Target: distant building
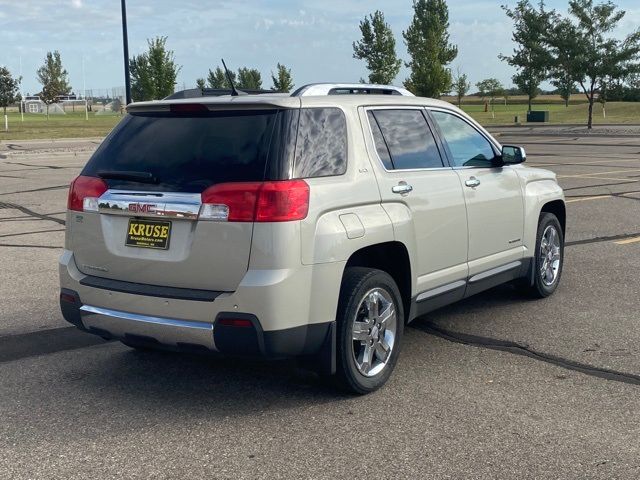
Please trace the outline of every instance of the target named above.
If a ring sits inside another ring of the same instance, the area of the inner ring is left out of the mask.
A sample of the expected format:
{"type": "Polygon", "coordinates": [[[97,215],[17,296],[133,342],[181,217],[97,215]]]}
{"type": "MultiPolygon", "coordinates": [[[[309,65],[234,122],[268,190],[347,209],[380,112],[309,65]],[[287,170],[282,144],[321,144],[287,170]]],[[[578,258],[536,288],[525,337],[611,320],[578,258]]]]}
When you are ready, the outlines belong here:
{"type": "Polygon", "coordinates": [[[35,95],[30,96],[25,96],[23,101],[24,111],[26,113],[46,113],[46,107],[45,103],[41,100],[39,96],[35,95]]]}
{"type": "MultiPolygon", "coordinates": [[[[47,107],[44,101],[40,97],[39,95],[30,95],[24,97],[23,104],[24,112],[27,113],[43,114],[47,112],[47,107]]],[[[56,102],[50,105],[49,106],[49,114],[65,114],[63,105],[65,101],[76,101],[77,97],[76,94],[70,94],[60,95],[56,97],[56,102]]]]}

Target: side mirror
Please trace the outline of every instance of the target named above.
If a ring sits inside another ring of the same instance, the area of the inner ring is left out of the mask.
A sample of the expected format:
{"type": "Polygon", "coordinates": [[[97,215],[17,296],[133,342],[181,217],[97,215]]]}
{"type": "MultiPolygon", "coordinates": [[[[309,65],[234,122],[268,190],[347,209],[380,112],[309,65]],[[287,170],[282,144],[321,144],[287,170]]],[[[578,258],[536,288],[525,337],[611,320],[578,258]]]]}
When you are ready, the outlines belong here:
{"type": "Polygon", "coordinates": [[[524,148],[517,146],[503,145],[501,154],[502,160],[505,165],[522,163],[526,161],[526,153],[524,148]]]}

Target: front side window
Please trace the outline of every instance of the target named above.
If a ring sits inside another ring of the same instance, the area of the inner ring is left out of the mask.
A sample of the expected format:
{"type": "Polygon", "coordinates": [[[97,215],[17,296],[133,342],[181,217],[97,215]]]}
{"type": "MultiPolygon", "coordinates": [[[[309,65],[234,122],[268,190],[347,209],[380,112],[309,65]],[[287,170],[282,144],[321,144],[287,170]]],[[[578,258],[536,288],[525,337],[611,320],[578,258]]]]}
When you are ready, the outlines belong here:
{"type": "Polygon", "coordinates": [[[449,148],[454,166],[491,166],[492,161],[495,157],[495,153],[489,141],[474,128],[469,124],[460,118],[452,114],[440,111],[431,111],[449,148]]]}
{"type": "Polygon", "coordinates": [[[403,109],[383,109],[370,111],[370,120],[377,151],[387,170],[389,162],[393,169],[405,169],[438,168],[443,166],[438,148],[425,118],[421,110],[403,109]]]}

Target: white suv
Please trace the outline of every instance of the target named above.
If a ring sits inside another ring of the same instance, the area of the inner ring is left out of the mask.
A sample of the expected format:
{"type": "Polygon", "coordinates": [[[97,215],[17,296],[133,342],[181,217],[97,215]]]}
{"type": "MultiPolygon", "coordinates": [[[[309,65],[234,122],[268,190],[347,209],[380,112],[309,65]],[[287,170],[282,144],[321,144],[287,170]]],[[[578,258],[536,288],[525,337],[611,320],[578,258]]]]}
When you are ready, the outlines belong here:
{"type": "Polygon", "coordinates": [[[398,358],[404,325],[427,312],[510,280],[540,298],[554,292],[561,277],[566,214],[563,193],[551,171],[523,167],[524,149],[501,145],[462,111],[443,101],[414,97],[404,90],[386,86],[321,84],[303,87],[291,95],[273,94],[206,96],[130,104],[127,116],[105,140],[70,187],[65,248],[60,260],[61,306],[65,318],[83,330],[139,348],[158,348],[263,357],[298,357],[322,374],[334,374],[343,386],[357,393],[370,392],[386,382],[398,358]]]}

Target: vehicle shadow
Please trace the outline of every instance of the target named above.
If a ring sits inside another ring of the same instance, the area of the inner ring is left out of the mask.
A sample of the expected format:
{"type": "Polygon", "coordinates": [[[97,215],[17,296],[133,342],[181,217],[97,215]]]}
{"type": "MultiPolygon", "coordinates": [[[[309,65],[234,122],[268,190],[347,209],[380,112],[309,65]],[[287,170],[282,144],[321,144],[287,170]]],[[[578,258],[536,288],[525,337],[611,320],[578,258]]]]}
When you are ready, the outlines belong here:
{"type": "Polygon", "coordinates": [[[92,365],[75,372],[76,378],[75,386],[85,391],[99,391],[107,398],[116,399],[142,411],[151,407],[155,409],[213,416],[251,415],[267,411],[280,410],[353,398],[335,387],[329,381],[301,368],[292,360],[251,360],[157,351],[136,351],[114,344],[102,347],[111,351],[96,358],[92,365]]]}

